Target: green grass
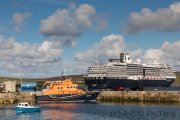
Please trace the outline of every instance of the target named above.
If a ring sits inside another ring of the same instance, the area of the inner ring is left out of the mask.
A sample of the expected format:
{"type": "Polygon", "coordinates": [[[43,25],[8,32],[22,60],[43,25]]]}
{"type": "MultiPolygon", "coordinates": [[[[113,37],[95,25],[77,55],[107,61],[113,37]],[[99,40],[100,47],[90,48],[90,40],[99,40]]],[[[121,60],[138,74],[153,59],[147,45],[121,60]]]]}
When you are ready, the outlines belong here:
{"type": "Polygon", "coordinates": [[[175,82],[172,82],[174,83],[170,86],[180,86],[180,72],[176,72],[175,75],[176,73],[176,78],[175,82]]]}

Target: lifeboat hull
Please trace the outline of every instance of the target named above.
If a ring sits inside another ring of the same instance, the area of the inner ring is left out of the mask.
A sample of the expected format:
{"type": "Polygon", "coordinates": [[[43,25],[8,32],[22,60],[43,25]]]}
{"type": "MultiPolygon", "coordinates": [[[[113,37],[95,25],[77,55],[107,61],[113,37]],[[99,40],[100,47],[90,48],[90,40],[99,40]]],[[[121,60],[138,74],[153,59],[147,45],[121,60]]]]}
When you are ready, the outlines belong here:
{"type": "Polygon", "coordinates": [[[95,101],[98,96],[99,92],[86,92],[88,93],[76,94],[57,94],[41,95],[36,95],[35,97],[37,101],[55,101],[59,102],[57,101],[62,102],[79,102],[77,101],[82,102],[91,101],[95,101]]]}

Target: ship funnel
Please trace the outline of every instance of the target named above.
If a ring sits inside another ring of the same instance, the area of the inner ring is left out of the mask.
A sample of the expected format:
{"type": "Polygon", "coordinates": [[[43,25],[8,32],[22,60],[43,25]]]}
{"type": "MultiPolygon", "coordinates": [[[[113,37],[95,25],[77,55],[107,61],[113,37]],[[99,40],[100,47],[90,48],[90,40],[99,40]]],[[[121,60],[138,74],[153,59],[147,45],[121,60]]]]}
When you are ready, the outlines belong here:
{"type": "Polygon", "coordinates": [[[130,55],[128,53],[127,55],[126,53],[125,58],[126,63],[131,63],[133,61],[130,59],[130,55]]]}
{"type": "Polygon", "coordinates": [[[124,53],[120,53],[120,63],[124,63],[125,62],[124,59],[124,53]]]}

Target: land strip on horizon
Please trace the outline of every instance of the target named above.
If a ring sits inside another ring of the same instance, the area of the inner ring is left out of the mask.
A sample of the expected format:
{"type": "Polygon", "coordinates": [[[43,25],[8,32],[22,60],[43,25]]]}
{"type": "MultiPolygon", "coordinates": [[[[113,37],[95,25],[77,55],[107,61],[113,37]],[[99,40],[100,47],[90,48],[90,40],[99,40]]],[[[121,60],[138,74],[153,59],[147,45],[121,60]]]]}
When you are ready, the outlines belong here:
{"type": "MultiPolygon", "coordinates": [[[[22,82],[36,82],[38,86],[42,86],[46,81],[51,81],[60,80],[62,79],[58,76],[59,77],[45,78],[23,78],[22,77],[22,82]]],[[[84,75],[68,75],[67,77],[72,77],[73,83],[80,84],[78,85],[83,85],[84,83],[84,75]]],[[[4,82],[6,80],[16,80],[16,84],[19,85],[20,85],[21,79],[21,78],[17,78],[5,77],[0,77],[0,82],[4,82]]],[[[177,78],[176,79],[171,86],[180,86],[180,72],[175,72],[177,78]]],[[[63,76],[65,77],[67,76],[63,76]]]]}

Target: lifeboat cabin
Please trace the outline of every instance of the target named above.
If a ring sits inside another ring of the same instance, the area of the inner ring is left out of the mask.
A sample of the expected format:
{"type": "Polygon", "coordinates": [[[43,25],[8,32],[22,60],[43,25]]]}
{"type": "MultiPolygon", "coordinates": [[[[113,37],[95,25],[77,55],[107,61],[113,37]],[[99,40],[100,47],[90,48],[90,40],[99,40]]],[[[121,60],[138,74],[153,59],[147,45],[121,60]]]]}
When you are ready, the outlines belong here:
{"type": "Polygon", "coordinates": [[[72,79],[73,78],[70,78],[65,80],[59,81],[46,81],[43,86],[42,89],[43,87],[42,93],[43,95],[56,94],[80,94],[84,92],[83,90],[79,89],[78,90],[78,86],[77,84],[73,84],[72,79]]]}

